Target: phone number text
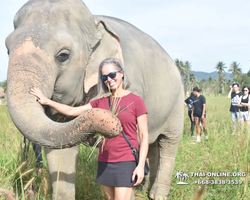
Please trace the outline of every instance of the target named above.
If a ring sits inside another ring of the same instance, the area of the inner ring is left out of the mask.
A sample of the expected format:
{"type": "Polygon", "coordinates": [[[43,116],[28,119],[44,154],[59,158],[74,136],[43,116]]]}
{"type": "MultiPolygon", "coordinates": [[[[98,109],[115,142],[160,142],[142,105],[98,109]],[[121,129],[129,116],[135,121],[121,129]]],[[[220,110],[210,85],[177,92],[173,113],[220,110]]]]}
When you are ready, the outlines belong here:
{"type": "Polygon", "coordinates": [[[240,180],[198,180],[194,182],[195,184],[202,185],[241,185],[243,182],[240,180]]]}

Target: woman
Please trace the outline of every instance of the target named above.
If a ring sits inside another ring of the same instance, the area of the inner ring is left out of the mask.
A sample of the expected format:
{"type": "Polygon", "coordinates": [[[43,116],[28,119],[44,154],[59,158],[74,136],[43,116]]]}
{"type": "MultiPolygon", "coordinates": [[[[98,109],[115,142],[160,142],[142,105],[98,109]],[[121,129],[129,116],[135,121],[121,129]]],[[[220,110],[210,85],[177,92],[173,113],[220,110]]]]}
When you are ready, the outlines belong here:
{"type": "MultiPolygon", "coordinates": [[[[133,192],[133,186],[139,185],[142,181],[144,177],[144,166],[148,150],[148,138],[147,111],[145,105],[142,99],[128,90],[130,83],[122,65],[118,59],[114,58],[107,58],[101,63],[99,67],[98,90],[98,94],[102,94],[106,93],[110,90],[112,93],[111,98],[111,106],[114,106],[114,101],[118,102],[119,112],[117,116],[123,126],[123,130],[134,147],[139,148],[139,145],[137,139],[137,125],[138,127],[140,142],[140,156],[138,165],[136,167],[135,159],[130,147],[122,134],[110,139],[106,138],[104,144],[100,144],[98,159],[97,183],[101,184],[104,190],[106,195],[109,200],[117,199],[126,199],[130,200],[133,192]]],[[[96,108],[101,108],[109,110],[109,98],[107,97],[97,99],[85,105],[77,107],[73,107],[55,102],[45,97],[38,88],[34,87],[30,89],[30,93],[36,96],[39,103],[43,105],[47,105],[55,109],[62,114],[69,116],[77,116],[87,109],[96,108]]]]}
{"type": "Polygon", "coordinates": [[[249,88],[248,86],[244,86],[242,90],[243,94],[240,98],[240,101],[238,105],[240,107],[241,115],[240,122],[241,120],[242,128],[244,127],[243,124],[244,126],[244,122],[245,120],[248,126],[249,124],[249,110],[248,112],[250,104],[249,92],[249,88]]]}
{"type": "Polygon", "coordinates": [[[191,125],[191,136],[193,136],[194,129],[195,125],[195,122],[192,118],[191,113],[192,115],[193,103],[195,98],[195,94],[194,96],[193,91],[190,96],[185,100],[185,105],[187,105],[188,109],[188,115],[190,119],[191,125]]]}

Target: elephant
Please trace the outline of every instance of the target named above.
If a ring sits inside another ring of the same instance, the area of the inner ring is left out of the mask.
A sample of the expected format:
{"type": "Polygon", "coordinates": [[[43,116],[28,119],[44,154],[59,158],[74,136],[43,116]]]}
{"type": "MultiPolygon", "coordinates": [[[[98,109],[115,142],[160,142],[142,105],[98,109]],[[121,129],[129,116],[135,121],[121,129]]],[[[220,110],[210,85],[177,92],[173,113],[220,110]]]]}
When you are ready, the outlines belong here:
{"type": "Polygon", "coordinates": [[[76,168],[78,153],[78,144],[83,142],[87,145],[91,135],[82,133],[93,133],[99,131],[108,137],[112,137],[120,133],[121,128],[115,117],[106,111],[98,109],[91,109],[74,119],[63,116],[48,107],[43,107],[35,101],[35,97],[27,93],[30,86],[39,87],[46,96],[58,102],[72,106],[83,105],[98,97],[97,92],[98,68],[101,61],[109,57],[118,58],[123,63],[131,83],[130,90],[144,99],[148,112],[149,148],[148,157],[150,168],[150,178],[151,188],[149,194],[150,199],[165,199],[169,198],[172,177],[178,145],[182,135],[184,119],[184,100],[183,87],[178,69],[173,61],[163,48],[151,37],[126,21],[108,16],[92,15],[84,3],[80,0],[61,1],[57,0],[29,0],[16,14],[14,20],[14,30],[6,39],[6,46],[8,50],[9,58],[7,81],[7,100],[9,112],[14,123],[23,135],[33,142],[46,147],[45,151],[53,188],[55,189],[59,154],[61,160],[60,177],[57,193],[57,199],[75,199],[75,190],[76,168]],[[107,119],[104,123],[96,126],[96,121],[100,121],[107,119]],[[113,120],[116,124],[110,128],[110,120],[113,120]],[[116,131],[110,133],[111,129],[116,131]]]}

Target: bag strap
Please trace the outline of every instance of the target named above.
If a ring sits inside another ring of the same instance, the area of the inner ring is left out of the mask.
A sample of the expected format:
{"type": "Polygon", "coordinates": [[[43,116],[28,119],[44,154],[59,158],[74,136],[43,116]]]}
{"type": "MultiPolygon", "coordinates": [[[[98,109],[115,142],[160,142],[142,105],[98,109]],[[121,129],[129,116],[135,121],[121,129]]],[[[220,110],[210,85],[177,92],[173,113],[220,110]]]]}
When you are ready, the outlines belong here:
{"type": "MultiPolygon", "coordinates": [[[[122,134],[129,145],[134,155],[134,152],[136,152],[136,148],[133,147],[133,146],[125,134],[124,131],[121,131],[122,134]]],[[[109,97],[109,107],[111,111],[111,104],[110,95],[109,97]]]]}
{"type": "Polygon", "coordinates": [[[133,152],[134,148],[129,140],[125,134],[124,131],[121,131],[122,134],[129,145],[133,152]]]}

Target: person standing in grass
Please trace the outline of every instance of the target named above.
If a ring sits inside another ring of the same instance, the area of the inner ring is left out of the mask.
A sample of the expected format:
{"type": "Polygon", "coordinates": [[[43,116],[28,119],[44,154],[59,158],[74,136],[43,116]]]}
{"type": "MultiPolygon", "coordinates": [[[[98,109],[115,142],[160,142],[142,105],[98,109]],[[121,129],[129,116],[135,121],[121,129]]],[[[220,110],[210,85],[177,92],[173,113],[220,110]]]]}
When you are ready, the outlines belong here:
{"type": "Polygon", "coordinates": [[[230,91],[228,95],[228,98],[231,98],[231,104],[230,109],[232,121],[233,122],[232,129],[232,134],[230,135],[234,135],[235,131],[240,120],[239,117],[239,112],[240,108],[238,104],[240,103],[240,98],[243,94],[239,89],[239,85],[238,83],[234,83],[231,87],[230,85],[230,91]]]}
{"type": "Polygon", "coordinates": [[[193,89],[193,93],[196,97],[194,100],[193,104],[192,115],[191,113],[192,118],[195,122],[196,130],[197,135],[196,142],[201,142],[201,136],[200,138],[201,132],[201,127],[198,125],[201,123],[204,131],[206,140],[208,139],[206,123],[206,98],[202,95],[200,93],[201,90],[197,87],[194,87],[193,89]]]}
{"type": "Polygon", "coordinates": [[[192,115],[193,104],[195,96],[193,93],[193,91],[190,96],[185,100],[185,104],[188,108],[188,115],[190,119],[191,125],[191,129],[190,127],[191,131],[191,136],[193,136],[194,129],[195,125],[195,122],[192,118],[191,113],[192,115]]]}
{"type": "MultiPolygon", "coordinates": [[[[35,154],[36,160],[36,165],[38,169],[38,173],[41,174],[43,166],[42,149],[43,148],[39,145],[34,143],[32,143],[32,146],[35,154]]],[[[25,159],[27,161],[29,153],[29,146],[30,142],[24,137],[23,141],[24,143],[24,150],[23,159],[25,159]]]]}
{"type": "MultiPolygon", "coordinates": [[[[104,142],[100,144],[98,159],[97,183],[101,185],[106,195],[107,199],[112,200],[117,199],[130,200],[133,193],[133,186],[139,185],[142,181],[144,177],[144,167],[148,149],[148,136],[147,113],[146,107],[142,98],[134,94],[128,90],[130,83],[121,62],[115,58],[107,58],[99,65],[99,70],[97,90],[99,95],[108,93],[110,88],[112,94],[110,95],[111,107],[114,106],[114,102],[118,99],[117,109],[121,108],[117,116],[121,123],[124,131],[127,137],[135,148],[139,149],[139,144],[137,138],[137,127],[139,132],[140,144],[140,154],[138,166],[136,164],[135,159],[130,147],[124,137],[121,133],[116,137],[110,139],[106,138],[104,142]]],[[[73,107],[56,102],[46,98],[38,88],[32,87],[29,92],[37,97],[38,102],[43,105],[47,105],[55,109],[62,114],[69,116],[77,116],[86,110],[93,108],[100,108],[110,110],[109,101],[109,97],[105,97],[94,100],[84,106],[73,107]]]]}
{"type": "Polygon", "coordinates": [[[35,154],[37,165],[39,175],[40,174],[41,174],[43,166],[42,150],[42,147],[40,145],[32,143],[32,146],[35,154]]]}
{"type": "Polygon", "coordinates": [[[244,86],[242,90],[243,95],[240,97],[240,101],[238,105],[239,108],[240,106],[241,116],[240,120],[241,122],[242,128],[244,128],[244,122],[246,122],[248,126],[249,125],[249,121],[250,119],[249,115],[250,99],[249,92],[249,88],[248,86],[244,86]]]}

